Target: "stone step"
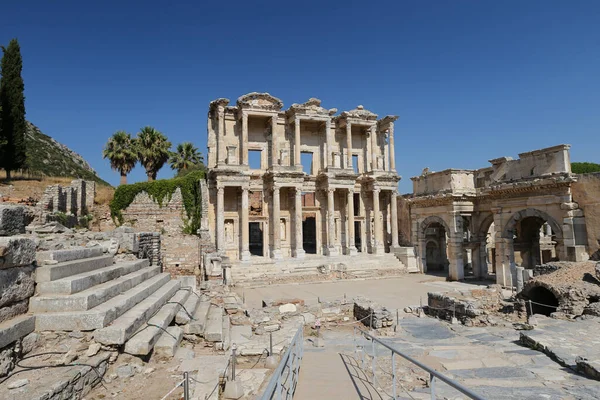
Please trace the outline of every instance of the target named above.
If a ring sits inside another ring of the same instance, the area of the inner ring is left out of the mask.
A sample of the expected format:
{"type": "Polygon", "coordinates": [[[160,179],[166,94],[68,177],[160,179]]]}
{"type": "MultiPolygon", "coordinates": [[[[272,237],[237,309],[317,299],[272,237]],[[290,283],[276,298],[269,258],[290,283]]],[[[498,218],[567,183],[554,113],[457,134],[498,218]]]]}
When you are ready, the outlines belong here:
{"type": "Polygon", "coordinates": [[[147,280],[127,291],[87,311],[76,311],[45,313],[36,314],[36,330],[41,331],[47,330],[52,331],[72,331],[76,330],[85,331],[103,328],[145,299],[169,282],[170,278],[170,274],[166,273],[162,273],[147,280]]]}
{"type": "Polygon", "coordinates": [[[209,311],[211,307],[211,301],[200,301],[199,305],[198,305],[194,314],[193,313],[194,319],[190,323],[185,326],[185,333],[194,334],[198,335],[203,336],[207,321],[209,311]]]}
{"type": "MultiPolygon", "coordinates": [[[[135,287],[145,281],[159,274],[161,270],[160,266],[154,266],[150,267],[145,267],[133,272],[83,291],[70,295],[49,295],[43,296],[37,295],[30,298],[29,307],[29,311],[39,313],[69,311],[82,311],[89,310],[135,287]]],[[[143,259],[142,264],[147,265],[148,261],[143,259]]]]}
{"type": "Polygon", "coordinates": [[[55,250],[38,252],[36,254],[36,259],[39,265],[41,265],[46,261],[55,261],[60,263],[65,262],[82,259],[96,257],[103,255],[103,248],[99,245],[94,247],[80,247],[68,249],[55,250]]]}
{"type": "Polygon", "coordinates": [[[183,329],[177,326],[168,326],[162,334],[154,346],[153,354],[162,357],[173,357],[179,346],[182,340],[183,334],[183,329]]]}
{"type": "Polygon", "coordinates": [[[48,282],[83,273],[106,267],[113,264],[113,256],[109,255],[102,255],[94,257],[67,261],[52,265],[47,265],[37,268],[36,273],[36,283],[48,282]]]}
{"type": "Polygon", "coordinates": [[[228,315],[224,315],[222,319],[223,335],[222,350],[225,351],[229,350],[229,349],[231,345],[231,325],[230,318],[228,315]]]}
{"type": "Polygon", "coordinates": [[[223,342],[223,311],[221,307],[217,306],[211,305],[208,314],[204,331],[204,339],[210,342],[223,342]]]}
{"type": "Polygon", "coordinates": [[[21,315],[0,323],[0,349],[34,331],[35,327],[35,317],[28,315],[21,315]]]}
{"type": "Polygon", "coordinates": [[[124,350],[126,353],[134,355],[146,355],[150,353],[155,344],[159,339],[161,335],[174,319],[181,306],[191,294],[188,290],[178,290],[147,322],[147,323],[137,330],[135,334],[126,342],[124,350]]]}
{"type": "Polygon", "coordinates": [[[98,342],[105,345],[121,345],[131,338],[136,331],[170,299],[181,286],[181,282],[176,280],[170,280],[158,289],[152,292],[144,299],[119,317],[110,325],[98,330],[94,334],[94,339],[98,342]]]}
{"type": "Polygon", "coordinates": [[[180,325],[186,324],[190,322],[193,317],[197,307],[200,302],[200,295],[188,289],[190,293],[189,297],[178,312],[175,318],[175,322],[180,325]]]}
{"type": "Polygon", "coordinates": [[[83,291],[92,287],[118,278],[121,276],[134,272],[142,268],[149,266],[149,259],[124,262],[95,270],[74,275],[61,279],[48,282],[42,282],[37,285],[37,290],[40,295],[49,294],[64,294],[68,295],[83,291]]]}

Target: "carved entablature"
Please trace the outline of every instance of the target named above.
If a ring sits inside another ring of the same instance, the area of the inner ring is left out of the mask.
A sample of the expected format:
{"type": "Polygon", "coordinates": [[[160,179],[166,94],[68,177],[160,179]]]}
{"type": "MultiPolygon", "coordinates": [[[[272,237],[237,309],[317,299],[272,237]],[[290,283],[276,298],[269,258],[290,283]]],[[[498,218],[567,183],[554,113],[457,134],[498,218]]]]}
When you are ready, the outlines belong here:
{"type": "Polygon", "coordinates": [[[255,109],[269,111],[280,111],[283,106],[283,102],[279,99],[273,96],[268,93],[261,93],[253,92],[242,96],[238,98],[237,102],[237,106],[241,109],[255,109]]]}
{"type": "Polygon", "coordinates": [[[351,118],[363,120],[368,121],[376,121],[378,115],[366,110],[361,104],[354,109],[349,111],[345,111],[340,114],[340,118],[344,119],[351,118]]]}
{"type": "Polygon", "coordinates": [[[399,117],[395,115],[388,115],[378,121],[379,127],[379,129],[383,131],[384,130],[389,128],[391,124],[393,124],[399,117]]]}
{"type": "Polygon", "coordinates": [[[211,101],[209,105],[209,115],[212,115],[213,112],[217,110],[221,107],[224,109],[229,105],[230,100],[226,98],[218,98],[218,99],[211,101]]]}
{"type": "Polygon", "coordinates": [[[479,197],[493,199],[504,198],[527,197],[550,195],[555,195],[560,193],[567,194],[570,186],[572,182],[556,182],[553,184],[540,185],[518,186],[506,187],[506,185],[502,185],[505,187],[499,187],[488,189],[479,193],[479,197]]]}
{"type": "Polygon", "coordinates": [[[473,196],[454,196],[450,194],[442,194],[444,195],[439,195],[416,197],[410,197],[405,199],[414,207],[434,207],[439,206],[450,205],[456,202],[475,202],[476,198],[473,196]]]}
{"type": "Polygon", "coordinates": [[[315,116],[320,116],[327,117],[333,115],[338,111],[334,108],[328,109],[321,107],[321,100],[316,98],[310,98],[307,102],[300,104],[295,103],[288,109],[286,113],[290,116],[294,115],[315,116]]]}

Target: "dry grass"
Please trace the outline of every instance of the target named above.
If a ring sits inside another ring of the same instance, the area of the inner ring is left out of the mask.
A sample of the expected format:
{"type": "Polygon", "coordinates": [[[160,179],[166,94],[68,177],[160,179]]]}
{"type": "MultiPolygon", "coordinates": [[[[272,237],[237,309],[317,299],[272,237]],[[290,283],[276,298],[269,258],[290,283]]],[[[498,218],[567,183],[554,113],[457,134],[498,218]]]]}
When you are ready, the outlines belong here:
{"type": "Polygon", "coordinates": [[[108,205],[112,199],[113,199],[115,190],[113,187],[97,185],[96,188],[96,196],[94,200],[94,203],[100,205],[108,205]]]}

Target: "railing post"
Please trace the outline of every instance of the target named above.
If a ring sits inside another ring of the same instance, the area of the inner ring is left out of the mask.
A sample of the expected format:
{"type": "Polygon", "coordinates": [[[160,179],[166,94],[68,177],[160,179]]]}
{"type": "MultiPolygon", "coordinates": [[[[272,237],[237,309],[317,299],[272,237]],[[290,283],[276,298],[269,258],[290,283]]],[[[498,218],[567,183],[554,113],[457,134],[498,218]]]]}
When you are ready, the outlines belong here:
{"type": "Polygon", "coordinates": [[[376,352],[375,346],[375,342],[374,338],[371,338],[372,344],[372,369],[373,379],[373,383],[376,387],[377,384],[376,373],[376,355],[375,350],[376,352]]]}
{"type": "Polygon", "coordinates": [[[393,380],[392,384],[393,393],[392,391],[393,397],[393,399],[396,400],[397,396],[396,381],[396,367],[395,358],[395,354],[392,350],[391,354],[392,360],[392,380],[393,380]]]}
{"type": "Polygon", "coordinates": [[[430,373],[430,389],[431,399],[434,400],[436,399],[435,388],[435,377],[434,375],[430,373]]]}
{"type": "Polygon", "coordinates": [[[184,372],[184,380],[183,384],[184,396],[184,400],[190,400],[189,393],[189,374],[188,372],[184,372]]]}

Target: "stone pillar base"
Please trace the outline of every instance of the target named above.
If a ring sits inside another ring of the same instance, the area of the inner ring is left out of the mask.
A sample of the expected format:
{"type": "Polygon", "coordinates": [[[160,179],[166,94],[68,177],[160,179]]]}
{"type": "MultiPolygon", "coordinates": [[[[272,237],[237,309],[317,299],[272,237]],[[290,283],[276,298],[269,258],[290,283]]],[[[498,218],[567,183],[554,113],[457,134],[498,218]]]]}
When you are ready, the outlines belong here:
{"type": "Polygon", "coordinates": [[[292,257],[300,259],[305,258],[305,250],[303,249],[296,249],[292,251],[292,257]]]}
{"type": "Polygon", "coordinates": [[[329,256],[339,256],[340,254],[338,249],[339,248],[331,246],[333,247],[327,247],[326,250],[326,255],[329,256]]]}
{"type": "Polygon", "coordinates": [[[283,256],[280,249],[272,249],[271,252],[271,258],[275,260],[279,260],[283,259],[283,256]]]}
{"type": "Polygon", "coordinates": [[[383,245],[379,245],[372,248],[372,254],[377,255],[379,256],[384,254],[385,253],[385,249],[383,245]]]}
{"type": "Polygon", "coordinates": [[[356,247],[354,246],[352,246],[348,248],[348,252],[347,255],[354,256],[358,254],[358,251],[356,247]]]}
{"type": "Polygon", "coordinates": [[[240,261],[250,261],[251,257],[251,253],[248,251],[242,251],[240,255],[240,261]]]}

